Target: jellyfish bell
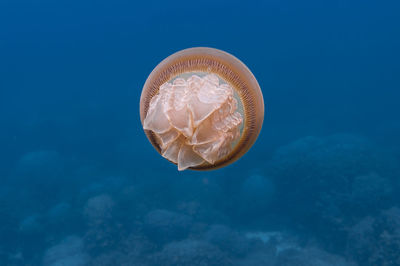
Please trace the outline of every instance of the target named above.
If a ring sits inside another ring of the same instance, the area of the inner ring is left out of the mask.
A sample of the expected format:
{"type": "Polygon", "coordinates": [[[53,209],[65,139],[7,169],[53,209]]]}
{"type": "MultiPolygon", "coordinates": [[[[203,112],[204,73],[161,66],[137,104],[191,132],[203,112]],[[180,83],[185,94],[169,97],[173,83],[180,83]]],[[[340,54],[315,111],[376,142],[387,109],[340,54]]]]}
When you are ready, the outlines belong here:
{"type": "Polygon", "coordinates": [[[257,139],[262,126],[264,114],[264,105],[262,93],[257,81],[249,69],[237,58],[223,51],[211,48],[200,47],[186,49],[173,54],[162,61],[151,73],[144,85],[140,101],[140,117],[146,135],[151,143],[162,156],[178,166],[178,170],[192,169],[197,170],[207,170],[216,169],[230,164],[237,160],[247,152],[257,139]]]}

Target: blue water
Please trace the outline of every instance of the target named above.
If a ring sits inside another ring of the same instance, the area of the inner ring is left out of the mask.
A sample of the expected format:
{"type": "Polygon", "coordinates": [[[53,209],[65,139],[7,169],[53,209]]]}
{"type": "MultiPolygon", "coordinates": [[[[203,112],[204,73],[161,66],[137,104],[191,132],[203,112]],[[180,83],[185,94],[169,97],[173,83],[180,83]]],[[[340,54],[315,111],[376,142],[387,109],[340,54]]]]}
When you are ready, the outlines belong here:
{"type": "Polygon", "coordinates": [[[0,0],[0,265],[192,265],[265,265],[269,266],[360,265],[400,265],[400,106],[400,3],[396,1],[319,1],[315,0],[225,1],[98,1],[0,0]],[[246,155],[233,165],[211,172],[177,171],[176,167],[158,155],[146,138],[139,119],[139,99],[144,82],[151,71],[162,59],[179,50],[196,46],[206,46],[225,50],[242,60],[254,73],[263,91],[266,111],[263,128],[257,142],[246,155]]]}

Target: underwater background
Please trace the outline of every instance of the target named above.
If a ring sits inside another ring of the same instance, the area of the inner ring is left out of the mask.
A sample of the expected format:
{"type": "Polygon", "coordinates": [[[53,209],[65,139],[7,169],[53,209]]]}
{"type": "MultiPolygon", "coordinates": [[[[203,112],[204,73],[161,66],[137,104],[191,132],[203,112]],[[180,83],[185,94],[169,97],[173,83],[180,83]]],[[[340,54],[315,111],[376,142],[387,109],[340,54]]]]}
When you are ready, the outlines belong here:
{"type": "Polygon", "coordinates": [[[0,265],[193,265],[339,266],[350,265],[400,265],[400,29],[400,1],[319,1],[315,0],[223,1],[100,1],[0,0],[0,265]],[[139,101],[143,84],[152,70],[162,59],[180,49],[205,45],[224,50],[241,59],[254,73],[263,91],[266,112],[262,131],[254,146],[237,162],[225,168],[210,172],[177,171],[176,167],[158,154],[146,138],[139,119],[139,101]]]}

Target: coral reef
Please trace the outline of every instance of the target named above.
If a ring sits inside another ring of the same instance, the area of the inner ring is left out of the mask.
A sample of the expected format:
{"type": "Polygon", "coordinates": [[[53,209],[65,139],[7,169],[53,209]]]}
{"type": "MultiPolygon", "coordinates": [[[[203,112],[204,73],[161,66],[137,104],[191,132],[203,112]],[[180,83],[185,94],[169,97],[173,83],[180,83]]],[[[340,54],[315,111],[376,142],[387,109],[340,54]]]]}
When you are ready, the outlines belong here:
{"type": "Polygon", "coordinates": [[[69,169],[61,153],[43,150],[26,153],[16,164],[13,181],[0,187],[0,237],[0,265],[69,265],[80,266],[137,265],[141,266],[164,265],[177,265],[302,266],[334,266],[379,265],[392,266],[400,264],[400,213],[398,201],[399,175],[395,157],[381,150],[365,138],[349,135],[335,135],[326,137],[305,137],[280,147],[272,157],[264,159],[266,164],[254,169],[225,170],[214,175],[207,173],[190,173],[186,176],[163,176],[163,168],[154,168],[152,172],[135,171],[130,178],[111,171],[107,174],[100,167],[82,163],[69,169]],[[16,185],[20,181],[30,183],[20,189],[16,185]],[[69,184],[68,178],[76,180],[69,184]]]}
{"type": "Polygon", "coordinates": [[[82,266],[86,265],[89,260],[89,256],[83,252],[83,243],[82,239],[76,236],[69,236],[54,246],[53,246],[46,251],[43,260],[43,266],[54,266],[65,265],[78,266],[82,266]]]}

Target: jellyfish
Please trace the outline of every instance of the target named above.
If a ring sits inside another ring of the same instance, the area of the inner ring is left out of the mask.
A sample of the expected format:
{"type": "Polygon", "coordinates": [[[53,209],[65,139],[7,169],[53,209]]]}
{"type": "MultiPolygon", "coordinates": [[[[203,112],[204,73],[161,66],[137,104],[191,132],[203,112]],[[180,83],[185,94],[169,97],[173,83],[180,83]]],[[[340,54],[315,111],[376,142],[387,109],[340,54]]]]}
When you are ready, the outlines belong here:
{"type": "Polygon", "coordinates": [[[256,79],[249,69],[238,59],[229,53],[213,48],[198,47],[182,50],[171,55],[158,64],[148,77],[143,88],[140,101],[140,117],[144,131],[151,144],[164,158],[177,165],[179,171],[187,169],[198,170],[209,170],[216,169],[229,165],[244,155],[256,141],[262,126],[264,115],[264,104],[262,92],[256,79]]]}

